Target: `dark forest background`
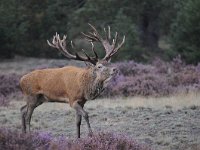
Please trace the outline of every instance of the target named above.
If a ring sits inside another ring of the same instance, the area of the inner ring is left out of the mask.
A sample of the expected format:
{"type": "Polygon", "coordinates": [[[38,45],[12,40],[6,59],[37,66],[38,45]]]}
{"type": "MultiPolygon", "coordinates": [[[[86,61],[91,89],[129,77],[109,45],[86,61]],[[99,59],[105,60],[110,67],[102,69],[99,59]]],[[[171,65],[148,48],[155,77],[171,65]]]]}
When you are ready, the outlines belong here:
{"type": "MultiPolygon", "coordinates": [[[[80,31],[88,32],[89,28],[87,23],[90,23],[97,27],[97,29],[103,33],[102,29],[108,25],[111,25],[111,31],[118,31],[121,36],[126,35],[126,43],[115,58],[115,60],[133,60],[141,62],[148,62],[158,57],[165,60],[170,60],[178,55],[179,55],[188,63],[198,63],[200,59],[200,0],[122,0],[42,0],[1,0],[0,5],[0,59],[12,58],[16,55],[35,57],[62,58],[62,55],[48,46],[46,40],[51,38],[56,32],[68,35],[69,43],[72,38],[78,50],[79,48],[90,49],[90,45],[85,41],[81,37],[80,31]]],[[[103,56],[103,52],[100,48],[100,45],[96,45],[98,48],[98,53],[103,56]]]]}

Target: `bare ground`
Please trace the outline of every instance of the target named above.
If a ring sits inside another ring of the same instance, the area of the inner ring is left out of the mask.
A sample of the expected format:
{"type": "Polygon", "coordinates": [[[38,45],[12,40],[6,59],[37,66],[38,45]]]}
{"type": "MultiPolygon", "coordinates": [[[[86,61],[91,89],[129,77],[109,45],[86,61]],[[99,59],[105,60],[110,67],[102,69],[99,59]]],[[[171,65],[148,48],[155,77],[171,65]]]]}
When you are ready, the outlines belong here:
{"type": "MultiPolygon", "coordinates": [[[[113,132],[125,134],[141,142],[151,145],[153,149],[164,150],[181,150],[185,149],[192,150],[196,150],[200,149],[200,99],[198,95],[192,94],[187,95],[181,95],[165,98],[117,98],[116,100],[104,99],[100,99],[93,101],[86,102],[85,108],[89,113],[91,124],[94,132],[113,132]]],[[[35,109],[32,119],[32,130],[37,131],[45,131],[53,133],[55,136],[64,135],[70,138],[75,138],[76,133],[75,126],[75,113],[73,109],[68,106],[68,104],[54,103],[46,103],[35,109]]],[[[21,101],[11,103],[11,105],[7,107],[0,107],[0,123],[3,127],[7,127],[21,131],[20,108],[25,103],[21,101]]],[[[87,128],[84,120],[83,119],[82,130],[82,137],[87,135],[87,128]]]]}

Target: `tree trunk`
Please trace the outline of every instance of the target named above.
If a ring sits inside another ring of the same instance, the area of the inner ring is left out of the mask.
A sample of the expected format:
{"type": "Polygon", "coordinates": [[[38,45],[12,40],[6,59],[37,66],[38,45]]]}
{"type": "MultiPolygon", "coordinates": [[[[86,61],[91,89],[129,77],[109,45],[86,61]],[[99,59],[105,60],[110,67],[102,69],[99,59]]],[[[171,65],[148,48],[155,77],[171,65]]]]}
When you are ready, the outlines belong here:
{"type": "Polygon", "coordinates": [[[156,14],[156,12],[153,13],[146,11],[141,15],[141,17],[139,26],[140,30],[140,39],[142,46],[152,50],[155,51],[158,49],[159,32],[158,18],[158,14],[156,14]]]}

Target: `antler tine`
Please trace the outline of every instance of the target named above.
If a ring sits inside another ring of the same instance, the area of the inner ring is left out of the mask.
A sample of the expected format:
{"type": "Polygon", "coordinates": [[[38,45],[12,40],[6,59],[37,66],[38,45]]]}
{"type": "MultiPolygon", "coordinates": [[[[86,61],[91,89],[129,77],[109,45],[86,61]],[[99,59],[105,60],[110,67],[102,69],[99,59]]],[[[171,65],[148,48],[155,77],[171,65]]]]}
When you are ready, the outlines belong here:
{"type": "Polygon", "coordinates": [[[84,49],[82,49],[83,52],[88,59],[89,61],[91,59],[87,53],[86,53],[84,49]]]}
{"type": "Polygon", "coordinates": [[[91,33],[88,33],[91,35],[86,34],[83,32],[81,32],[86,38],[89,42],[95,41],[99,41],[101,39],[99,39],[91,33]]]}
{"type": "Polygon", "coordinates": [[[72,39],[70,43],[72,48],[74,49],[73,40],[72,42],[72,39]]]}
{"type": "MultiPolygon", "coordinates": [[[[96,64],[98,60],[97,60],[95,56],[95,58],[93,57],[89,57],[89,56],[83,49],[83,53],[84,53],[86,57],[81,56],[77,53],[75,53],[75,55],[69,53],[69,52],[66,47],[66,40],[67,36],[65,34],[62,39],[60,38],[59,34],[55,33],[57,34],[53,36],[52,44],[48,39],[47,41],[48,45],[59,50],[63,55],[70,59],[78,60],[82,61],[86,61],[91,63],[95,65],[96,64]]],[[[74,50],[74,46],[72,40],[71,42],[71,46],[74,50]]]]}
{"type": "Polygon", "coordinates": [[[118,45],[112,52],[112,54],[111,52],[109,56],[112,57],[121,47],[125,42],[125,37],[124,35],[122,42],[119,44],[118,45]]]}
{"type": "Polygon", "coordinates": [[[93,32],[94,33],[89,32],[89,33],[91,36],[97,38],[95,39],[99,39],[96,41],[100,42],[103,42],[103,38],[101,36],[98,32],[96,28],[92,25],[89,23],[87,24],[92,28],[93,32]]]}
{"type": "Polygon", "coordinates": [[[95,41],[100,42],[103,46],[106,53],[105,57],[102,59],[107,61],[110,60],[113,55],[118,51],[116,50],[119,50],[124,43],[125,41],[125,36],[124,36],[122,41],[116,48],[116,45],[118,41],[118,34],[116,31],[115,36],[113,39],[111,44],[110,42],[111,36],[111,29],[109,25],[107,29],[107,31],[104,27],[105,37],[106,35],[105,39],[103,39],[94,26],[88,23],[91,28],[92,28],[92,32],[88,32],[88,34],[82,33],[86,38],[87,40],[91,42],[95,41]]]}
{"type": "Polygon", "coordinates": [[[108,39],[111,39],[110,26],[108,26],[108,39]]]}
{"type": "Polygon", "coordinates": [[[115,39],[114,37],[112,45],[114,45],[114,48],[118,40],[118,33],[116,31],[115,35],[115,39]]]}
{"type": "Polygon", "coordinates": [[[97,36],[102,37],[100,35],[94,26],[89,23],[87,24],[93,29],[94,33],[96,33],[97,36]]]}
{"type": "Polygon", "coordinates": [[[57,47],[56,48],[68,58],[71,59],[76,59],[76,57],[74,55],[70,54],[66,48],[66,39],[61,40],[59,34],[56,33],[55,39],[52,43],[55,45],[57,45],[57,47]]]}
{"type": "Polygon", "coordinates": [[[115,50],[118,50],[120,47],[121,49],[121,47],[125,42],[125,36],[124,34],[122,42],[119,44],[118,45],[117,49],[116,47],[115,50]]]}
{"type": "Polygon", "coordinates": [[[94,26],[89,23],[87,24],[92,28],[93,32],[92,34],[92,32],[88,32],[88,34],[85,34],[84,32],[80,32],[86,37],[87,40],[91,42],[95,41],[102,42],[103,40],[101,36],[98,32],[94,26]]]}
{"type": "Polygon", "coordinates": [[[50,43],[48,39],[47,41],[48,45],[54,48],[58,48],[57,47],[50,43]]]}
{"type": "Polygon", "coordinates": [[[110,26],[108,26],[108,34],[105,28],[104,29],[106,39],[109,40],[111,39],[110,26]]]}
{"type": "Polygon", "coordinates": [[[94,46],[93,42],[91,42],[92,48],[93,53],[95,54],[95,57],[98,61],[98,56],[95,50],[94,51],[94,46]]]}
{"type": "Polygon", "coordinates": [[[109,45],[107,46],[111,48],[107,50],[106,53],[105,57],[102,59],[105,60],[109,61],[114,54],[117,53],[117,52],[122,46],[125,42],[125,35],[123,38],[122,42],[119,44],[118,44],[117,48],[116,45],[118,38],[118,34],[116,31],[115,38],[113,40],[112,45],[109,45]]]}

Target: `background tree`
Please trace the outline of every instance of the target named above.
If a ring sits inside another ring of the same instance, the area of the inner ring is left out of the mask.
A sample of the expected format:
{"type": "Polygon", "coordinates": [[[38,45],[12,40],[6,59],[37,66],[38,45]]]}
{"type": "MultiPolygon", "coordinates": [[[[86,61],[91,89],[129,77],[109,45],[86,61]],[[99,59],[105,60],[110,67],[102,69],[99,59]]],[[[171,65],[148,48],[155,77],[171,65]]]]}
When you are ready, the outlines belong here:
{"type": "MultiPolygon", "coordinates": [[[[69,26],[70,26],[69,34],[76,37],[79,35],[80,31],[85,31],[85,29],[89,29],[87,23],[91,23],[95,25],[99,30],[103,32],[102,28],[107,27],[109,24],[114,35],[114,31],[118,31],[120,35],[126,35],[126,43],[122,50],[120,51],[121,55],[119,56],[122,56],[115,59],[133,59],[140,60],[142,59],[141,55],[136,55],[139,51],[141,48],[137,45],[139,44],[138,37],[138,33],[135,25],[131,18],[124,13],[124,8],[122,7],[122,3],[121,1],[111,0],[107,1],[107,0],[96,1],[88,0],[83,7],[79,9],[72,14],[70,18],[71,18],[69,26]]],[[[80,46],[87,45],[85,49],[89,49],[87,43],[82,43],[78,45],[82,45],[80,46]]],[[[103,51],[97,51],[100,53],[103,51]]]]}
{"type": "Polygon", "coordinates": [[[199,38],[200,32],[200,14],[199,10],[200,6],[200,1],[198,0],[191,0],[189,1],[184,2],[186,3],[181,3],[180,6],[182,6],[178,14],[177,18],[173,24],[172,29],[172,33],[171,31],[172,37],[172,41],[173,47],[176,51],[177,53],[181,54],[182,58],[186,60],[189,63],[196,63],[200,61],[200,36],[199,38]]]}
{"type": "MultiPolygon", "coordinates": [[[[80,32],[89,30],[87,23],[91,23],[96,26],[98,30],[103,31],[101,29],[110,25],[113,32],[116,31],[126,35],[126,45],[120,50],[121,55],[115,57],[115,60],[126,60],[133,59],[137,61],[142,61],[147,62],[152,60],[156,57],[160,57],[167,60],[171,59],[179,53],[180,53],[187,62],[192,63],[197,63],[200,55],[198,51],[199,43],[198,32],[199,34],[199,10],[198,12],[199,4],[198,0],[193,0],[189,1],[185,0],[131,0],[95,0],[97,1],[89,0],[45,0],[41,1],[37,0],[2,0],[0,3],[0,40],[1,44],[0,46],[1,58],[10,58],[15,55],[19,55],[35,57],[49,57],[58,58],[63,57],[55,51],[49,48],[46,42],[47,39],[57,32],[63,34],[67,34],[70,40],[73,39],[78,50],[82,48],[90,49],[90,44],[80,39],[80,32]]],[[[101,56],[102,51],[97,51],[101,56]]],[[[100,49],[100,45],[95,46],[99,47],[100,49]]]]}
{"type": "Polygon", "coordinates": [[[16,29],[16,25],[15,18],[17,14],[16,13],[16,1],[14,0],[3,0],[1,1],[0,10],[0,46],[0,58],[9,58],[13,57],[13,56],[15,52],[15,44],[13,44],[15,35],[16,35],[17,30],[16,29]]]}

